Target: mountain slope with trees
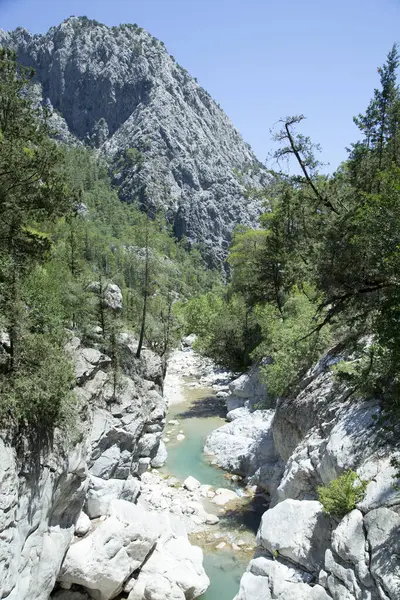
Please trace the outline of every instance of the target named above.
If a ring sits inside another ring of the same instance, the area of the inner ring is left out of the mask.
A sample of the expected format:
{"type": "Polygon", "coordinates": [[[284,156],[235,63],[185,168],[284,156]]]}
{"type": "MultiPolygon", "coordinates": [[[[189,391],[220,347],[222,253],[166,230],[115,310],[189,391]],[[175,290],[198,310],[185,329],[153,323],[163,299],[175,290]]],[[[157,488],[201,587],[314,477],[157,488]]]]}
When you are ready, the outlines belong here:
{"type": "Polygon", "coordinates": [[[210,265],[220,265],[224,261],[234,226],[238,223],[254,226],[261,211],[257,200],[246,198],[246,186],[259,187],[266,181],[266,171],[222,110],[194,78],[169,55],[163,43],[136,25],[106,26],[85,17],[72,17],[42,35],[32,35],[21,27],[9,33],[0,32],[0,44],[13,48],[22,64],[35,69],[36,94],[57,112],[57,125],[63,139],[70,143],[73,138],[99,149],[112,162],[113,180],[120,198],[129,203],[138,201],[148,211],[163,210],[177,237],[199,244],[210,265]]]}
{"type": "Polygon", "coordinates": [[[0,414],[2,424],[18,435],[46,436],[66,418],[71,399],[70,389],[74,376],[63,350],[67,329],[89,343],[96,344],[112,357],[116,378],[119,371],[118,335],[124,326],[141,338],[137,353],[139,359],[143,342],[164,358],[181,333],[182,323],[175,306],[179,301],[211,286],[219,281],[218,275],[208,270],[199,252],[193,245],[189,252],[186,241],[179,242],[174,238],[163,214],[156,212],[149,216],[132,204],[122,203],[112,186],[106,162],[92,150],[82,147],[68,148],[54,142],[47,109],[32,106],[30,97],[24,93],[33,75],[32,71],[17,65],[15,52],[3,49],[0,58],[0,209],[1,213],[0,260],[0,323],[2,334],[0,414]],[[108,295],[118,285],[124,297],[110,311],[108,295]]]}
{"type": "Polygon", "coordinates": [[[297,161],[300,175],[289,176],[282,172],[272,172],[266,212],[261,217],[262,229],[237,228],[228,259],[232,268],[232,281],[222,296],[194,298],[186,306],[190,327],[200,335],[199,346],[213,357],[234,368],[243,368],[267,355],[271,360],[264,370],[271,395],[277,398],[293,393],[300,379],[326,348],[336,344],[360,356],[355,362],[337,367],[338,373],[358,390],[381,399],[384,411],[398,416],[400,355],[399,319],[400,214],[400,93],[397,81],[398,51],[395,45],[379,71],[380,85],[364,113],[355,118],[362,138],[351,146],[348,158],[331,177],[320,173],[316,150],[310,139],[296,131],[304,116],[285,118],[275,138],[279,145],[275,155],[279,161],[289,158],[297,161]]]}

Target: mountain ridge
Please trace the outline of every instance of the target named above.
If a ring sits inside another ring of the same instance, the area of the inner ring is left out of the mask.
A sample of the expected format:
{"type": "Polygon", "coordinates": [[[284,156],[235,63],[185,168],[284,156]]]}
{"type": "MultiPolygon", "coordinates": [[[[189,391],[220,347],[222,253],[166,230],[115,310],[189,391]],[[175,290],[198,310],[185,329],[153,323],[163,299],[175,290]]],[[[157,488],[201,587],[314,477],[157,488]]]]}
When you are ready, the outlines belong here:
{"type": "Polygon", "coordinates": [[[121,200],[131,202],[136,199],[148,210],[163,209],[178,238],[187,237],[190,243],[198,243],[212,266],[223,263],[235,224],[256,225],[260,210],[259,200],[247,198],[246,189],[264,187],[268,180],[267,172],[223,111],[205,90],[168,54],[164,44],[136,25],[106,26],[82,17],[71,17],[45,34],[31,34],[23,27],[7,33],[0,31],[0,44],[14,48],[22,64],[31,66],[36,70],[37,94],[56,112],[57,124],[67,137],[97,148],[109,159],[121,200]],[[139,162],[121,161],[127,150],[134,148],[141,154],[139,162]]]}

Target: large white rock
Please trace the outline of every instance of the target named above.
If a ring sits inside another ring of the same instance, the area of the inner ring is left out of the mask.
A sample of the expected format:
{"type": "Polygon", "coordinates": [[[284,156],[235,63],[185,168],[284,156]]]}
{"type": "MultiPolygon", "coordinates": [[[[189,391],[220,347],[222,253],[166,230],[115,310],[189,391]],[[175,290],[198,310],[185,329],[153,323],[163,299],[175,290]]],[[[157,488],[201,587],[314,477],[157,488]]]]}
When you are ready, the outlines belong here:
{"type": "Polygon", "coordinates": [[[91,522],[88,516],[83,512],[81,512],[77,521],[75,528],[75,535],[79,536],[83,536],[87,534],[91,528],[91,522]]]}
{"type": "Polygon", "coordinates": [[[149,530],[149,532],[158,532],[159,536],[166,534],[171,534],[187,538],[187,533],[184,525],[179,519],[174,517],[169,513],[164,511],[160,512],[150,511],[140,505],[133,504],[124,500],[114,500],[109,507],[108,515],[117,517],[119,521],[128,525],[132,524],[139,528],[141,523],[145,530],[149,530]]]}
{"type": "Polygon", "coordinates": [[[88,289],[94,293],[99,294],[102,292],[102,301],[107,308],[114,310],[121,310],[122,306],[123,298],[121,290],[118,285],[111,283],[107,283],[102,289],[100,282],[93,282],[89,284],[88,289]]]}
{"type": "Polygon", "coordinates": [[[219,488],[215,490],[215,494],[211,500],[211,502],[219,506],[223,506],[233,501],[237,501],[239,498],[238,494],[232,490],[224,488],[219,488]]]}
{"type": "MultiPolygon", "coordinates": [[[[315,585],[311,586],[307,584],[294,584],[291,588],[287,590],[281,595],[276,597],[279,600],[332,600],[331,597],[321,585],[315,585]]],[[[345,598],[341,597],[340,600],[345,600],[345,598]]]]}
{"type": "Polygon", "coordinates": [[[151,460],[151,466],[154,468],[159,468],[163,466],[166,462],[168,457],[168,452],[166,448],[164,441],[160,441],[157,453],[155,457],[151,460]]]}
{"type": "Polygon", "coordinates": [[[341,521],[332,534],[332,549],[345,561],[357,564],[361,561],[363,562],[367,559],[367,554],[365,550],[365,546],[366,542],[365,538],[363,520],[363,515],[359,510],[355,509],[345,516],[341,521]]]}
{"type": "Polygon", "coordinates": [[[117,595],[122,589],[124,583],[133,572],[140,567],[154,546],[160,534],[160,527],[156,516],[151,515],[139,507],[119,499],[111,509],[114,513],[104,521],[91,533],[86,537],[70,546],[65,558],[59,577],[60,582],[81,585],[89,590],[92,597],[96,600],[109,600],[117,595]]]}
{"type": "Polygon", "coordinates": [[[129,600],[185,600],[185,594],[174,582],[159,574],[155,574],[150,578],[141,578],[135,583],[133,588],[128,597],[129,600]]]}
{"type": "Polygon", "coordinates": [[[381,587],[389,598],[395,600],[400,597],[400,516],[388,508],[383,507],[370,511],[366,516],[364,521],[367,532],[367,538],[369,545],[371,558],[370,565],[370,570],[374,579],[381,587]]]}
{"type": "Polygon", "coordinates": [[[140,437],[138,448],[141,457],[150,457],[152,454],[155,447],[157,447],[161,436],[161,432],[156,433],[147,433],[140,437]]]}
{"type": "MultiPolygon", "coordinates": [[[[362,597],[362,590],[354,570],[351,566],[341,563],[341,561],[336,559],[331,550],[327,549],[325,556],[325,568],[326,572],[330,573],[327,580],[329,590],[333,597],[342,597],[339,591],[338,593],[336,582],[340,581],[340,586],[344,586],[346,590],[346,596],[350,598],[355,598],[362,597]]],[[[372,580],[368,583],[372,584],[372,580]]]]}
{"type": "Polygon", "coordinates": [[[200,488],[201,484],[199,481],[192,476],[188,476],[184,481],[183,485],[186,489],[190,491],[194,491],[199,488],[200,488]]]}
{"type": "Polygon", "coordinates": [[[357,506],[365,513],[373,509],[383,506],[389,507],[399,505],[400,503],[400,491],[398,487],[394,485],[396,469],[391,463],[392,456],[388,455],[383,458],[372,457],[359,467],[357,471],[361,479],[369,481],[364,498],[357,506]]]}
{"type": "Polygon", "coordinates": [[[231,395],[226,398],[226,403],[227,413],[228,413],[227,417],[230,421],[229,413],[230,414],[244,407],[246,400],[245,398],[236,396],[235,395],[231,395]]]}
{"type": "Polygon", "coordinates": [[[64,453],[49,452],[36,477],[28,476],[31,466],[22,464],[15,450],[0,438],[0,597],[9,600],[47,600],[54,586],[62,561],[74,534],[75,525],[83,503],[86,489],[86,470],[84,449],[78,444],[66,457],[64,453]]]}
{"type": "Polygon", "coordinates": [[[106,479],[110,478],[110,473],[114,473],[117,467],[120,462],[121,454],[121,450],[119,444],[114,444],[107,449],[103,453],[99,458],[95,460],[90,470],[91,474],[94,476],[106,479]]]}
{"type": "Polygon", "coordinates": [[[269,558],[263,556],[259,556],[251,561],[241,581],[240,591],[235,600],[252,600],[268,598],[283,600],[332,600],[320,584],[311,586],[306,582],[311,582],[313,578],[310,574],[299,569],[269,558]]]}
{"type": "Polygon", "coordinates": [[[240,376],[229,384],[229,389],[234,396],[247,400],[248,399],[256,401],[265,400],[267,396],[267,390],[265,385],[262,380],[262,376],[259,369],[256,367],[247,373],[240,376]]]}
{"type": "Polygon", "coordinates": [[[127,480],[113,479],[105,480],[94,476],[90,476],[90,482],[86,502],[86,508],[88,516],[92,519],[104,515],[108,514],[110,503],[116,499],[122,499],[134,503],[140,492],[140,483],[138,479],[131,478],[127,480]]]}
{"type": "Polygon", "coordinates": [[[69,354],[71,354],[74,360],[76,377],[78,383],[83,383],[94,376],[100,369],[107,368],[111,362],[111,359],[97,350],[98,349],[90,348],[80,347],[80,342],[78,338],[73,338],[69,344],[67,344],[66,349],[69,354]]]}
{"type": "MultiPolygon", "coordinates": [[[[349,590],[339,578],[332,574],[327,578],[327,588],[329,592],[331,598],[335,600],[356,600],[356,596],[349,590]]],[[[371,600],[371,594],[367,592],[368,594],[363,597],[368,599],[366,600],[371,600]]],[[[357,597],[361,597],[359,593],[357,597]]]]}
{"type": "Polygon", "coordinates": [[[368,401],[347,405],[338,415],[336,422],[324,441],[318,467],[319,476],[326,485],[347,469],[352,469],[360,463],[365,461],[372,452],[373,446],[373,438],[376,434],[375,423],[374,419],[379,415],[380,407],[377,401],[368,401]]]}
{"type": "Polygon", "coordinates": [[[197,335],[195,334],[190,334],[190,335],[183,337],[181,341],[183,347],[186,348],[192,348],[192,347],[195,342],[197,338],[197,335]]]}
{"type": "Polygon", "coordinates": [[[218,465],[227,470],[245,476],[254,475],[262,466],[271,465],[273,469],[279,461],[279,457],[276,452],[273,438],[272,425],[274,410],[259,410],[252,412],[245,408],[239,408],[230,413],[232,421],[214,431],[207,437],[204,449],[205,453],[214,456],[218,465]]]}
{"type": "Polygon", "coordinates": [[[249,414],[249,409],[243,406],[239,407],[231,410],[230,411],[228,406],[228,412],[226,416],[227,420],[229,421],[233,421],[240,418],[245,417],[249,414]]]}
{"type": "Polygon", "coordinates": [[[271,596],[268,579],[261,576],[257,576],[250,572],[245,572],[241,579],[239,593],[235,596],[234,600],[254,600],[258,599],[267,600],[271,600],[271,596]]]}
{"type": "Polygon", "coordinates": [[[263,515],[257,538],[260,545],[272,553],[275,552],[310,571],[317,571],[322,567],[325,551],[330,543],[330,521],[324,516],[322,505],[316,501],[300,501],[288,499],[266,511],[263,515]]]}
{"type": "MultiPolygon", "coordinates": [[[[202,566],[203,554],[199,547],[192,546],[186,538],[165,535],[158,542],[156,548],[144,565],[141,570],[136,584],[129,596],[129,600],[153,599],[154,581],[159,581],[159,575],[167,582],[162,582],[165,589],[169,583],[172,591],[166,593],[173,594],[170,599],[177,600],[192,600],[202,595],[208,587],[210,582],[202,566]],[[182,590],[183,596],[177,595],[176,588],[182,590]]],[[[169,599],[168,595],[164,597],[169,599]]]]}

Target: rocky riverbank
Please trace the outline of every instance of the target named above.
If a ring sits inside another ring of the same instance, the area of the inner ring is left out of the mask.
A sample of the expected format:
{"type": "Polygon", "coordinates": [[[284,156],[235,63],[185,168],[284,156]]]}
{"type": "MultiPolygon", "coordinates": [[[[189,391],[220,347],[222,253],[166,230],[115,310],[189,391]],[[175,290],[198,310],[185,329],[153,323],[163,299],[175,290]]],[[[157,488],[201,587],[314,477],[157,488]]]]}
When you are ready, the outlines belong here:
{"type": "MultiPolygon", "coordinates": [[[[202,595],[210,583],[203,566],[203,549],[216,566],[221,561],[220,590],[229,577],[222,564],[231,556],[250,561],[235,599],[262,598],[277,600],[398,600],[400,588],[400,494],[393,484],[392,449],[382,437],[376,417],[380,409],[377,402],[348,397],[348,390],[334,382],[330,366],[338,357],[329,353],[307,374],[296,397],[281,400],[275,408],[259,408],[269,402],[257,369],[232,381],[231,376],[197,355],[190,347],[191,339],[173,353],[162,397],[162,362],[147,349],[140,360],[135,359],[135,340],[127,334],[121,335],[123,375],[115,397],[109,358],[94,347],[84,347],[78,338],[71,338],[67,349],[75,361],[80,420],[65,440],[58,432],[53,448],[35,471],[29,462],[23,463],[12,446],[2,440],[0,450],[0,597],[10,600],[109,600],[116,598],[134,600],[191,600],[202,595]],[[368,483],[363,500],[340,521],[324,514],[316,490],[351,467],[368,483]],[[260,498],[263,515],[256,539],[242,526],[260,498]],[[211,462],[230,471],[231,480],[201,456],[203,432],[209,432],[205,446],[211,462]],[[167,459],[167,447],[173,460],[160,470],[167,459]],[[248,486],[238,488],[238,479],[248,486]],[[167,417],[167,399],[171,407],[167,417]]],[[[207,600],[219,597],[218,586],[211,595],[204,594],[207,600]]]]}
{"type": "MultiPolygon", "coordinates": [[[[396,455],[379,426],[380,403],[351,396],[346,388],[335,381],[330,367],[341,357],[333,352],[328,354],[304,377],[297,396],[280,400],[274,409],[259,409],[259,377],[256,370],[231,384],[231,396],[227,398],[228,418],[232,421],[210,435],[205,447],[219,465],[243,476],[249,485],[255,485],[269,496],[269,508],[263,515],[257,538],[258,548],[241,581],[240,591],[234,600],[260,598],[279,600],[397,600],[400,596],[400,497],[390,459],[396,455]],[[328,484],[348,469],[356,471],[360,478],[368,482],[363,500],[341,520],[325,515],[318,498],[317,487],[328,484]]],[[[268,406],[268,396],[265,390],[263,401],[268,406]]]]}
{"type": "MultiPolygon", "coordinates": [[[[12,600],[48,600],[50,596],[61,600],[80,600],[87,597],[103,600],[119,597],[134,599],[144,597],[197,598],[207,589],[209,582],[202,566],[202,550],[189,542],[185,525],[195,522],[157,506],[153,491],[159,486],[160,494],[173,487],[160,485],[161,476],[145,475],[150,466],[162,464],[166,459],[162,442],[167,404],[162,395],[163,371],[161,359],[145,348],[140,359],[135,358],[136,342],[128,333],[120,335],[122,373],[116,390],[109,360],[95,345],[86,348],[78,338],[71,337],[67,349],[75,364],[79,416],[67,432],[56,432],[53,449],[43,453],[42,462],[34,469],[28,460],[23,461],[4,435],[0,447],[0,597],[12,600]]],[[[175,495],[184,497],[183,512],[190,515],[196,511],[197,495],[187,490],[176,489],[175,495]]],[[[202,513],[202,520],[197,516],[198,523],[215,522],[216,517],[202,513]]]]}
{"type": "MultiPolygon", "coordinates": [[[[185,443],[184,425],[175,419],[166,419],[167,405],[176,406],[190,390],[209,389],[220,397],[209,403],[212,411],[220,412],[231,376],[192,351],[190,339],[184,341],[182,348],[173,353],[164,383],[161,359],[145,348],[139,361],[135,356],[137,342],[127,332],[120,335],[122,375],[115,390],[110,359],[94,345],[86,348],[77,337],[71,337],[66,349],[75,363],[76,391],[79,401],[79,417],[66,435],[57,431],[53,450],[49,451],[35,473],[22,461],[12,446],[2,440],[0,467],[0,597],[12,600],[69,600],[127,598],[131,600],[163,598],[173,600],[197,598],[208,588],[209,580],[204,570],[201,546],[209,551],[230,551],[245,559],[254,549],[255,536],[235,529],[228,517],[239,513],[248,500],[237,493],[221,471],[215,470],[220,485],[204,484],[192,476],[179,479],[159,469],[167,459],[166,445],[185,443]]],[[[201,454],[202,437],[199,446],[197,454],[201,454]]]]}

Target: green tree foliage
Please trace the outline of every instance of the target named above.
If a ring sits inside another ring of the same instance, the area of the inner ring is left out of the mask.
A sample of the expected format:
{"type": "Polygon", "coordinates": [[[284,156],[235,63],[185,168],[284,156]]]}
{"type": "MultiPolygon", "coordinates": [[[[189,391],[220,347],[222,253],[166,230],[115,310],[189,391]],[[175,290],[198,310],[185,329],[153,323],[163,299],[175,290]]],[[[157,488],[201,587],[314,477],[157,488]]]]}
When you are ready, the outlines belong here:
{"type": "Polygon", "coordinates": [[[250,354],[259,341],[259,326],[253,310],[247,306],[244,297],[240,294],[235,294],[216,288],[211,292],[189,300],[181,310],[187,333],[196,333],[199,337],[196,347],[217,362],[235,371],[243,370],[251,364],[250,354]]]}
{"type": "MultiPolygon", "coordinates": [[[[74,407],[74,371],[63,349],[69,335],[74,334],[110,355],[115,394],[119,386],[121,370],[120,349],[120,332],[127,329],[141,336],[141,346],[147,344],[162,355],[167,353],[182,331],[182,321],[178,306],[193,294],[208,290],[219,277],[208,271],[197,250],[175,240],[165,219],[155,213],[151,219],[139,209],[138,203],[121,204],[112,185],[108,164],[92,151],[84,147],[66,148],[53,142],[45,108],[31,105],[28,92],[33,72],[18,66],[14,52],[0,50],[0,334],[0,424],[17,438],[28,437],[34,442],[51,443],[54,427],[63,425],[74,407]],[[124,299],[123,310],[111,308],[106,296],[109,283],[120,285],[124,299]]],[[[141,153],[131,147],[119,157],[118,168],[140,169],[143,161],[141,153]]]]}
{"type": "Polygon", "coordinates": [[[58,168],[61,153],[49,137],[50,131],[46,123],[46,113],[33,109],[25,93],[32,72],[17,65],[15,54],[9,50],[0,50],[0,265],[1,297],[3,309],[3,318],[10,337],[10,370],[17,369],[20,351],[20,325],[23,320],[20,287],[24,273],[37,261],[41,261],[52,243],[46,234],[39,229],[44,220],[54,219],[69,211],[72,207],[72,197],[58,168]]]}
{"type": "Polygon", "coordinates": [[[328,486],[320,486],[318,489],[319,500],[323,506],[325,513],[332,516],[336,519],[341,520],[347,514],[357,507],[355,505],[363,499],[368,482],[361,480],[354,471],[349,470],[330,482],[328,486]]]}
{"type": "Polygon", "coordinates": [[[63,420],[71,400],[72,369],[62,349],[63,337],[62,306],[60,292],[45,265],[52,250],[53,242],[48,230],[59,218],[73,211],[74,198],[59,168],[62,161],[62,153],[51,139],[45,111],[32,108],[26,92],[32,72],[18,66],[14,52],[0,49],[0,310],[0,321],[3,332],[8,334],[7,352],[2,363],[0,405],[0,418],[3,426],[8,427],[16,437],[23,433],[36,440],[49,441],[54,426],[63,420]]]}
{"type": "Polygon", "coordinates": [[[295,289],[284,304],[282,311],[278,311],[273,305],[269,304],[258,308],[257,313],[258,319],[261,329],[261,336],[262,340],[253,353],[253,358],[259,361],[264,357],[269,357],[268,363],[262,367],[267,385],[270,400],[290,394],[293,391],[310,366],[316,361],[329,344],[331,338],[328,326],[322,331],[316,331],[310,335],[313,326],[318,300],[312,290],[307,290],[308,295],[295,289]]]}
{"type": "MultiPolygon", "coordinates": [[[[284,118],[275,139],[279,145],[275,155],[278,165],[287,160],[298,167],[298,174],[290,176],[281,172],[271,172],[269,188],[265,191],[265,210],[257,230],[237,228],[229,258],[232,274],[229,292],[218,297],[218,314],[234,322],[229,307],[229,297],[240,297],[258,332],[258,340],[252,352],[253,360],[270,359],[264,369],[271,395],[290,395],[306,370],[330,344],[338,344],[351,352],[359,340],[373,339],[353,373],[347,373],[347,383],[368,396],[374,395],[381,399],[386,423],[398,438],[396,423],[400,414],[400,338],[398,325],[400,316],[399,274],[400,270],[400,172],[399,119],[400,95],[397,82],[398,52],[395,45],[389,53],[385,64],[378,70],[380,82],[365,113],[354,119],[363,137],[349,150],[349,157],[332,176],[322,176],[316,154],[317,146],[297,130],[304,116],[284,118]]],[[[200,343],[210,353],[218,346],[216,336],[225,341],[224,361],[229,364],[232,345],[210,315],[210,306],[203,300],[191,303],[192,315],[187,320],[200,336],[200,343]]],[[[244,316],[237,325],[235,339],[247,337],[244,316]]]]}

